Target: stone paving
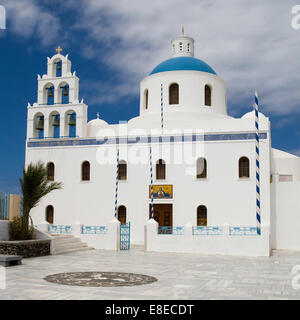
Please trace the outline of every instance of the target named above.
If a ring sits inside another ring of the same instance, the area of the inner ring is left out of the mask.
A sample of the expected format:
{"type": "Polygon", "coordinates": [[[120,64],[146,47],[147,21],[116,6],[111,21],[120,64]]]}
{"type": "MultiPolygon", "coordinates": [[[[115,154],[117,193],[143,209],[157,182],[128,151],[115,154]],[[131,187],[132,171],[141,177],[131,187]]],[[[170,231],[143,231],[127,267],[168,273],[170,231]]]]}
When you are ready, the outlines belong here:
{"type": "Polygon", "coordinates": [[[47,257],[24,259],[23,265],[6,268],[6,290],[0,289],[0,299],[109,299],[113,300],[128,299],[148,299],[152,300],[169,299],[300,299],[300,291],[292,288],[292,279],[295,275],[291,271],[295,265],[300,265],[300,252],[275,251],[270,258],[261,257],[259,258],[190,254],[164,253],[145,253],[140,249],[133,250],[117,252],[98,250],[85,251],[47,257]],[[112,272],[125,272],[142,274],[156,277],[158,281],[150,284],[133,287],[91,287],[69,286],[47,282],[43,278],[52,274],[66,272],[87,272],[89,271],[112,272]]]}

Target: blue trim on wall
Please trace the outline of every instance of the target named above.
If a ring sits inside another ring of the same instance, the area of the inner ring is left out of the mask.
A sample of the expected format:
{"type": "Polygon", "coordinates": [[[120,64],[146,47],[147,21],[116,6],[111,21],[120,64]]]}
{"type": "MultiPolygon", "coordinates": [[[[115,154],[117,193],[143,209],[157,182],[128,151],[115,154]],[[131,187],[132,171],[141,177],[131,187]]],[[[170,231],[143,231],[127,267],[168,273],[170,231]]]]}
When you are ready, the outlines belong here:
{"type": "MultiPolygon", "coordinates": [[[[226,141],[249,140],[255,140],[255,133],[234,133],[232,134],[218,134],[196,135],[164,136],[147,136],[131,138],[120,138],[118,137],[114,138],[94,139],[96,138],[88,139],[70,139],[64,140],[60,139],[49,141],[46,140],[42,141],[27,141],[27,147],[30,148],[49,147],[72,146],[102,145],[106,144],[113,145],[122,144],[126,144],[130,145],[137,144],[160,143],[160,142],[167,143],[185,142],[208,141],[226,141]]],[[[268,133],[264,132],[260,134],[260,139],[267,139],[267,134],[268,133]]]]}

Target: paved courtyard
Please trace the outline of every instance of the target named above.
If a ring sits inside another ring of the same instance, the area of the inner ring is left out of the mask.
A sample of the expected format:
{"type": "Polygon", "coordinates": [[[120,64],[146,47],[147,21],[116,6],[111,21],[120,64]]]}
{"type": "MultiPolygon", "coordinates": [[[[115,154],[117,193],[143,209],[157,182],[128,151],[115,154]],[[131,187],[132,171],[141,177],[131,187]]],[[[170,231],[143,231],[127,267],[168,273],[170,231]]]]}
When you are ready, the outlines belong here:
{"type": "Polygon", "coordinates": [[[99,250],[93,250],[39,258],[24,259],[22,266],[11,267],[6,269],[7,287],[4,291],[0,289],[0,299],[110,299],[114,300],[125,299],[258,299],[300,299],[300,290],[293,289],[291,280],[294,276],[291,272],[293,266],[300,264],[300,252],[275,251],[271,258],[253,258],[226,256],[213,256],[194,254],[157,253],[145,253],[140,249],[134,249],[130,251],[115,252],[99,250]],[[48,275],[65,272],[86,272],[88,271],[102,271],[138,273],[155,277],[159,280],[150,284],[132,287],[89,287],[69,286],[52,283],[42,280],[48,275]]]}

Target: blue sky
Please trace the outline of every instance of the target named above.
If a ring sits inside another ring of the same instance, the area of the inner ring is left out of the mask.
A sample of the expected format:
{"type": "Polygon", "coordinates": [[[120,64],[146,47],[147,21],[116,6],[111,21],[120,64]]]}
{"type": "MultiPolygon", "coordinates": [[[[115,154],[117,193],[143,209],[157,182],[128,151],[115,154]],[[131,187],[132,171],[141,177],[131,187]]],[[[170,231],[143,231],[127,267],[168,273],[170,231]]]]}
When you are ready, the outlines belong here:
{"type": "Polygon", "coordinates": [[[205,61],[227,82],[228,94],[228,107],[230,115],[238,117],[252,109],[254,88],[259,91],[261,111],[272,120],[272,142],[274,147],[300,155],[300,58],[300,30],[294,30],[291,26],[292,15],[291,10],[297,1],[245,1],[229,0],[225,1],[175,0],[158,1],[130,0],[111,1],[93,0],[38,1],[34,0],[0,0],[0,4],[5,6],[7,13],[7,30],[0,30],[0,80],[1,90],[0,145],[1,149],[0,190],[15,193],[19,191],[18,181],[25,158],[25,147],[27,102],[36,103],[37,75],[46,73],[46,58],[55,54],[55,48],[60,44],[64,50],[63,55],[68,53],[72,63],[72,71],[76,70],[80,80],[80,96],[89,106],[89,119],[95,118],[97,111],[108,123],[116,123],[121,120],[127,120],[138,115],[139,103],[139,82],[161,61],[169,58],[171,38],[179,34],[183,24],[187,34],[196,39],[196,57],[205,61]]]}

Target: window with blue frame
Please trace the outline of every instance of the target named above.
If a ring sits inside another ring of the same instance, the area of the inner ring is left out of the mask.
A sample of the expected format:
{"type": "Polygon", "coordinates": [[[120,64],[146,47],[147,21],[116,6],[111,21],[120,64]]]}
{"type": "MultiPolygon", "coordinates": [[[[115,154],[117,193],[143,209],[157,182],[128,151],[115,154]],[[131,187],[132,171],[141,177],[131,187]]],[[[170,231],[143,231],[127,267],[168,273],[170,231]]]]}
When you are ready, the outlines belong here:
{"type": "Polygon", "coordinates": [[[52,124],[53,128],[53,138],[59,138],[60,136],[60,117],[57,113],[57,115],[53,115],[53,120],[52,124]]]}
{"type": "Polygon", "coordinates": [[[38,133],[37,136],[39,139],[43,139],[44,137],[44,116],[38,116],[37,119],[37,121],[35,129],[36,129],[38,133]]]}
{"type": "Polygon", "coordinates": [[[68,119],[69,132],[69,137],[76,137],[76,114],[75,112],[68,114],[69,120],[68,119]]]}
{"type": "Polygon", "coordinates": [[[62,61],[58,61],[57,63],[56,61],[56,77],[61,77],[62,75],[62,61]]]}
{"type": "Polygon", "coordinates": [[[54,86],[52,86],[46,89],[47,91],[47,105],[53,105],[54,103],[54,86]]]}
{"type": "Polygon", "coordinates": [[[61,87],[61,90],[62,104],[68,104],[69,102],[69,85],[64,85],[66,86],[61,87]]]}

